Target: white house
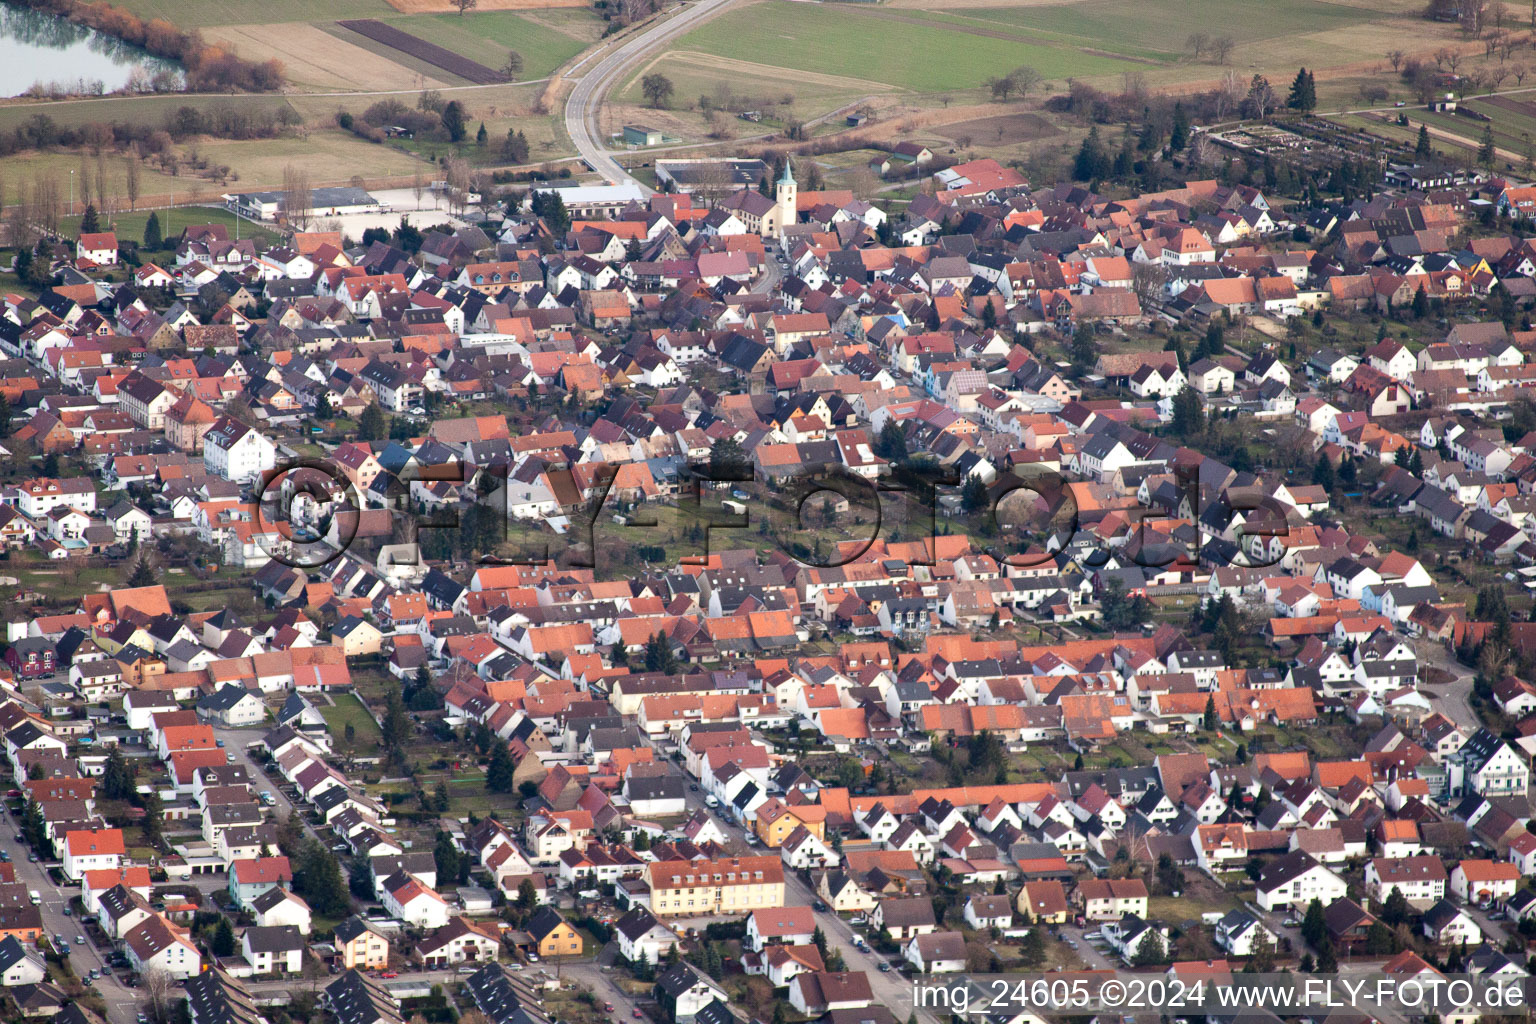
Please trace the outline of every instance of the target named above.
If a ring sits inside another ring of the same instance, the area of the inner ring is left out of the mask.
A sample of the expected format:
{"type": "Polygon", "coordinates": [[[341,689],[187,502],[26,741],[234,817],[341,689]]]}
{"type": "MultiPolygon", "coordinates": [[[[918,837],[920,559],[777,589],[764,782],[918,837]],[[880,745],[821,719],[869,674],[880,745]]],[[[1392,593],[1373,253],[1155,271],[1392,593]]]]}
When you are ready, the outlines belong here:
{"type": "Polygon", "coordinates": [[[646,907],[634,907],[616,922],[615,931],[620,953],[632,964],[638,962],[642,954],[653,966],[660,963],[667,951],[679,943],[679,937],[671,929],[660,923],[646,907]]]}
{"type": "Polygon", "coordinates": [[[291,926],[297,929],[301,935],[307,935],[311,932],[312,913],[306,902],[299,896],[285,889],[274,887],[251,901],[251,908],[255,915],[257,925],[265,927],[291,926]]]}
{"type": "Polygon", "coordinates": [[[26,949],[15,936],[6,936],[0,943],[0,986],[10,988],[22,985],[39,984],[45,980],[47,975],[46,965],[41,954],[26,949]]]}
{"type": "Polygon", "coordinates": [[[386,910],[393,916],[418,929],[429,930],[440,928],[448,923],[449,915],[447,904],[437,892],[409,873],[398,872],[385,882],[381,900],[386,910]]]}
{"type": "Polygon", "coordinates": [[[184,980],[201,972],[201,955],[185,934],[158,914],[152,914],[127,931],[123,942],[131,965],[140,975],[153,970],[163,971],[173,979],[184,980]]]}
{"type": "Polygon", "coordinates": [[[203,437],[203,458],[206,471],[223,479],[243,483],[255,480],[262,472],[274,468],[276,463],[276,448],[272,441],[253,428],[229,416],[221,416],[203,437]]]}
{"type": "Polygon", "coordinates": [[[1253,953],[1256,945],[1262,942],[1267,944],[1272,950],[1277,944],[1277,936],[1249,912],[1238,909],[1226,913],[1215,927],[1213,937],[1217,946],[1233,956],[1248,956],[1253,953]]]}
{"type": "Polygon", "coordinates": [[[121,830],[116,829],[69,830],[65,836],[62,869],[66,877],[75,882],[79,881],[86,871],[120,868],[125,852],[125,845],[121,830]]]}
{"type": "Polygon", "coordinates": [[[1344,881],[1303,850],[1295,850],[1276,858],[1264,866],[1255,885],[1257,905],[1262,909],[1269,910],[1295,906],[1304,907],[1313,899],[1317,899],[1325,906],[1346,895],[1347,887],[1344,881]]]}
{"type": "Polygon", "coordinates": [[[241,954],[258,975],[297,973],[301,970],[305,943],[297,928],[293,926],[257,927],[247,928],[241,938],[241,954]]]}
{"type": "Polygon", "coordinates": [[[947,931],[916,935],[907,944],[904,950],[905,958],[922,973],[950,973],[964,971],[966,964],[966,951],[964,937],[960,932],[947,931]]]}
{"type": "Polygon", "coordinates": [[[1425,854],[1398,858],[1376,857],[1367,863],[1364,874],[1366,892],[1377,901],[1384,903],[1394,888],[1398,890],[1415,907],[1426,907],[1445,896],[1447,877],[1443,864],[1437,856],[1425,854]]]}

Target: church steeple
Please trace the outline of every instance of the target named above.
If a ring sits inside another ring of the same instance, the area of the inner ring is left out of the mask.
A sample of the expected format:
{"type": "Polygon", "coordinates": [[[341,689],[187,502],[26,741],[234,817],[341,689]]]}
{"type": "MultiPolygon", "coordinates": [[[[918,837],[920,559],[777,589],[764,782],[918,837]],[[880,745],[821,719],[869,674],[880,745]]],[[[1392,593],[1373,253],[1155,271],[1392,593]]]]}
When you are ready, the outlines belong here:
{"type": "Polygon", "coordinates": [[[797,185],[794,177],[790,158],[786,157],[783,171],[776,182],[777,234],[782,237],[785,228],[797,222],[797,185]]]}

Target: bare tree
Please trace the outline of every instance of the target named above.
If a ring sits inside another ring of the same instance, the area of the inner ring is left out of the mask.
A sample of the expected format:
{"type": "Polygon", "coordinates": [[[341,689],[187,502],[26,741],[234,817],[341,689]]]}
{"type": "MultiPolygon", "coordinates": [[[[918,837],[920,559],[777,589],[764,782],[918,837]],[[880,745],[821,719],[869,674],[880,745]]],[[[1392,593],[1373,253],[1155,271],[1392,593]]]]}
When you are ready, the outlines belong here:
{"type": "Polygon", "coordinates": [[[412,189],[417,208],[420,208],[422,194],[424,186],[423,177],[419,170],[413,173],[412,184],[412,189]]]}
{"type": "Polygon", "coordinates": [[[478,0],[452,0],[453,4],[461,17],[467,11],[478,7],[478,0]]]}
{"type": "Polygon", "coordinates": [[[509,81],[513,81],[524,69],[524,59],[519,51],[513,49],[508,51],[507,57],[501,68],[501,74],[509,81]]]}
{"type": "Polygon", "coordinates": [[[1166,275],[1160,265],[1147,263],[1132,262],[1133,289],[1145,308],[1149,306],[1160,294],[1166,280],[1166,275]]]}
{"type": "Polygon", "coordinates": [[[1236,71],[1229,68],[1223,74],[1222,81],[1215,98],[1217,121],[1223,120],[1239,106],[1243,92],[1241,81],[1236,71]]]}
{"type": "Polygon", "coordinates": [[[1030,90],[1041,81],[1043,77],[1039,71],[1032,66],[1018,66],[1009,73],[1009,77],[1014,81],[1015,87],[1021,97],[1027,96],[1030,90]]]}
{"type": "MultiPolygon", "coordinates": [[[[89,165],[83,151],[79,159],[78,170],[76,174],[79,200],[79,207],[82,211],[91,201],[92,182],[89,165]]],[[[72,188],[68,198],[70,203],[74,203],[75,195],[72,188]]],[[[71,215],[75,212],[73,207],[65,211],[66,215],[71,215]]]]}
{"type": "Polygon", "coordinates": [[[110,188],[105,149],[97,149],[95,156],[95,182],[99,209],[103,216],[110,216],[113,198],[115,200],[115,189],[110,188]]]}
{"type": "Polygon", "coordinates": [[[1210,37],[1208,33],[1202,32],[1194,32],[1187,37],[1186,46],[1190,49],[1197,60],[1202,56],[1210,44],[1210,37]]]}
{"type": "Polygon", "coordinates": [[[1488,0],[1460,0],[1458,8],[1458,20],[1461,28],[1465,34],[1475,37],[1480,36],[1484,29],[1487,22],[1488,6],[1488,0]]]}
{"type": "Polygon", "coordinates": [[[451,211],[457,215],[463,212],[467,204],[467,191],[469,187],[469,168],[467,162],[461,158],[451,158],[444,164],[445,183],[447,188],[451,211]]]}
{"type": "MultiPolygon", "coordinates": [[[[1405,55],[1403,50],[1395,49],[1387,52],[1385,56],[1393,68],[1394,73],[1399,71],[1403,62],[1405,55]]],[[[1532,1],[1536,4],[1536,0],[1532,1]]]]}
{"type": "Polygon", "coordinates": [[[1522,63],[1515,63],[1510,66],[1510,71],[1517,81],[1517,85],[1523,84],[1523,79],[1529,72],[1529,67],[1522,63]]]}
{"type": "Polygon", "coordinates": [[[57,178],[50,175],[34,176],[31,189],[32,201],[32,218],[39,228],[50,236],[57,235],[64,198],[60,193],[57,178]]]}
{"type": "Polygon", "coordinates": [[[148,1002],[148,1014],[153,1024],[168,1024],[171,1018],[172,1002],[171,998],[172,980],[168,972],[161,968],[150,967],[141,974],[141,984],[148,1002]]]}
{"type": "Polygon", "coordinates": [[[1222,36],[1215,39],[1211,45],[1212,51],[1218,64],[1227,64],[1235,45],[1235,40],[1230,36],[1222,36]]]}
{"type": "Polygon", "coordinates": [[[140,171],[137,145],[132,143],[128,154],[124,159],[125,188],[130,202],[130,209],[134,209],[140,194],[140,171]]]}
{"type": "Polygon", "coordinates": [[[310,181],[307,171],[288,163],[283,170],[283,189],[281,203],[281,213],[284,219],[292,229],[303,231],[312,217],[312,201],[310,181]]]}
{"type": "Polygon", "coordinates": [[[711,160],[694,166],[693,171],[696,176],[696,183],[693,192],[711,206],[733,190],[734,182],[728,166],[723,161],[711,160]]]}

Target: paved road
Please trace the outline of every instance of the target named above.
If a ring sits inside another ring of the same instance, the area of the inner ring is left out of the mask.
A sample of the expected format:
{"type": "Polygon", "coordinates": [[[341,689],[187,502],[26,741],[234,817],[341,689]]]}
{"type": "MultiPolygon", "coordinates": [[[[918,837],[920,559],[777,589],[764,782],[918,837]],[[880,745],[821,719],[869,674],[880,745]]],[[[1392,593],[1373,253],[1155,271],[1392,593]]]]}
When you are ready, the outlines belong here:
{"type": "Polygon", "coordinates": [[[648,197],[654,190],[637,181],[608,153],[596,124],[596,115],[609,89],[637,62],[653,50],[697,26],[701,21],[738,0],[699,0],[620,44],[596,61],[576,83],[566,102],[565,121],[567,131],[580,155],[594,171],[615,184],[634,184],[648,197]]]}
{"type": "MultiPolygon", "coordinates": [[[[835,913],[825,912],[814,914],[830,947],[840,951],[847,969],[866,971],[876,1003],[888,1007],[897,1021],[906,1021],[914,1011],[911,980],[895,970],[885,973],[879,971],[879,963],[898,959],[897,955],[883,956],[872,949],[868,953],[860,952],[852,942],[856,931],[847,921],[835,913]]],[[[763,855],[776,853],[761,846],[748,846],[745,841],[746,832],[731,821],[705,807],[702,793],[689,790],[686,798],[690,811],[702,809],[711,815],[730,840],[733,853],[739,855],[763,855]]],[[[819,898],[794,872],[785,871],[786,888],[785,903],[789,906],[811,906],[819,898]]],[[[928,1010],[917,1011],[918,1019],[929,1024],[936,1024],[937,1018],[928,1010]]],[[[681,768],[674,765],[674,770],[691,783],[681,768]]]]}
{"type": "MultiPolygon", "coordinates": [[[[16,880],[42,895],[41,909],[44,930],[51,941],[61,934],[71,947],[69,962],[76,975],[82,978],[92,969],[104,970],[106,955],[111,951],[98,949],[90,939],[78,917],[64,915],[63,911],[73,896],[78,895],[78,887],[60,887],[48,876],[46,863],[28,861],[29,847],[15,840],[20,818],[0,814],[5,819],[0,824],[0,849],[6,850],[15,866],[16,880]],[[76,942],[77,937],[87,938],[85,943],[76,942]]],[[[116,976],[109,975],[95,983],[95,988],[105,999],[112,1024],[133,1024],[139,1008],[139,992],[126,987],[116,976]]]]}
{"type": "Polygon", "coordinates": [[[1420,666],[1431,666],[1455,676],[1455,682],[1428,685],[1424,688],[1435,695],[1431,702],[1433,708],[1454,722],[1469,734],[1475,733],[1483,724],[1469,703],[1474,676],[1473,672],[1457,662],[1453,654],[1437,641],[1412,640],[1420,666]]]}

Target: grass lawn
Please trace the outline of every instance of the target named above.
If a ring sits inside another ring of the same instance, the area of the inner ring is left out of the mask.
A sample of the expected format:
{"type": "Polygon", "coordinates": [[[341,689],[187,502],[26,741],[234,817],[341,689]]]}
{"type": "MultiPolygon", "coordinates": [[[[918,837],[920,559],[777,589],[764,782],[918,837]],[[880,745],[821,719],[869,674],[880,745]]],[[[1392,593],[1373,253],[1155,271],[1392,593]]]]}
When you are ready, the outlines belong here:
{"type": "MultiPolygon", "coordinates": [[[[188,227],[210,224],[221,224],[226,226],[234,238],[237,224],[240,238],[259,238],[268,242],[277,242],[281,237],[268,229],[238,218],[232,213],[220,207],[190,206],[156,210],[163,237],[169,239],[178,235],[188,227]]],[[[112,216],[110,226],[119,236],[120,240],[141,240],[150,211],[116,213],[112,216]]],[[[61,229],[66,235],[78,232],[79,217],[61,218],[61,229]]]]}
{"type": "MultiPolygon", "coordinates": [[[[999,37],[961,30],[958,22],[949,28],[919,12],[900,12],[906,20],[836,6],[795,4],[782,0],[770,0],[719,16],[677,41],[675,51],[694,51],[757,64],[775,64],[798,71],[874,80],[907,89],[925,92],[976,87],[986,78],[1025,64],[1036,68],[1046,79],[1109,74],[1135,69],[1137,65],[1110,55],[1083,52],[1068,45],[1033,42],[1026,31],[999,37]],[[876,44],[885,53],[912,55],[905,59],[860,62],[850,58],[868,52],[876,44]]],[[[967,21],[964,28],[996,31],[967,21]]]]}
{"type": "Polygon", "coordinates": [[[1234,896],[1217,892],[1213,887],[1208,891],[1185,891],[1178,897],[1149,897],[1148,908],[1149,919],[1167,922],[1180,922],[1191,919],[1197,919],[1203,914],[1209,912],[1225,913],[1241,905],[1240,901],[1234,896]]]}
{"type": "Polygon", "coordinates": [[[333,706],[319,708],[338,748],[344,747],[357,750],[372,750],[382,738],[379,728],[359,698],[354,694],[336,695],[333,706]],[[354,726],[355,738],[349,745],[345,735],[347,724],[354,726]]]}

